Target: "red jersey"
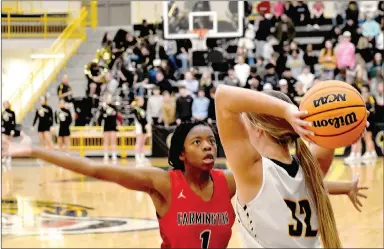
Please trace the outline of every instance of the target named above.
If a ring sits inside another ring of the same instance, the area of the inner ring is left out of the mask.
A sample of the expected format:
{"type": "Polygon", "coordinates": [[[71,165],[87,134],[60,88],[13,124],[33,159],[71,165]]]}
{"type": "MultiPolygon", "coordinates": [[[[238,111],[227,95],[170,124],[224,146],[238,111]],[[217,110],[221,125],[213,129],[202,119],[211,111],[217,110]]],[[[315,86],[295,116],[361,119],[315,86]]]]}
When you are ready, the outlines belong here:
{"type": "Polygon", "coordinates": [[[160,232],[163,241],[161,248],[226,248],[231,237],[233,224],[235,219],[235,213],[230,199],[230,195],[228,185],[224,173],[219,170],[212,170],[211,174],[214,184],[214,192],[210,201],[204,201],[190,188],[181,170],[170,170],[172,198],[170,207],[165,216],[159,219],[160,232]]]}

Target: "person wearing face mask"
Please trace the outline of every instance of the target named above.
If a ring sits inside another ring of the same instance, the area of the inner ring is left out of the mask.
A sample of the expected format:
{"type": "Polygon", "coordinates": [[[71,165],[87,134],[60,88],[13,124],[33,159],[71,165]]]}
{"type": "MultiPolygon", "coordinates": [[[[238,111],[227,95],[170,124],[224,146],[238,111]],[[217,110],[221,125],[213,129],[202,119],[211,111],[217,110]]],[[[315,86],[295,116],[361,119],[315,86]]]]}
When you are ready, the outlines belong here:
{"type": "Polygon", "coordinates": [[[110,145],[112,152],[112,158],[113,162],[117,161],[116,147],[117,119],[117,107],[112,104],[112,95],[108,94],[109,95],[104,95],[103,104],[99,107],[100,113],[98,120],[98,123],[103,126],[103,131],[104,153],[104,162],[108,162],[109,158],[108,151],[110,145]]]}
{"type": "Polygon", "coordinates": [[[55,114],[55,120],[58,125],[59,125],[58,136],[58,145],[61,151],[63,151],[67,153],[69,152],[70,142],[70,126],[72,122],[72,117],[70,112],[66,107],[66,103],[64,100],[60,100],[59,107],[55,114]]]}

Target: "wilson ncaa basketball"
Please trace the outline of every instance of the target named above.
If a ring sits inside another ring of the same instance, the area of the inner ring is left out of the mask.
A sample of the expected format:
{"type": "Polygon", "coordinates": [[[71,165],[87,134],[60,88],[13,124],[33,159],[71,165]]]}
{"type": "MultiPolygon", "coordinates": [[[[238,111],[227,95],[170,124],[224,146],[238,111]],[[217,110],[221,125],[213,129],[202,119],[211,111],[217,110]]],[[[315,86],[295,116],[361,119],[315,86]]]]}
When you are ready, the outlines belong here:
{"type": "Polygon", "coordinates": [[[359,92],[349,84],[341,81],[330,80],[319,83],[309,90],[304,97],[300,105],[300,110],[308,110],[308,115],[304,120],[312,122],[312,127],[307,128],[317,135],[309,137],[315,143],[324,148],[335,148],[348,146],[357,140],[365,130],[367,118],[367,112],[365,103],[359,92]]]}

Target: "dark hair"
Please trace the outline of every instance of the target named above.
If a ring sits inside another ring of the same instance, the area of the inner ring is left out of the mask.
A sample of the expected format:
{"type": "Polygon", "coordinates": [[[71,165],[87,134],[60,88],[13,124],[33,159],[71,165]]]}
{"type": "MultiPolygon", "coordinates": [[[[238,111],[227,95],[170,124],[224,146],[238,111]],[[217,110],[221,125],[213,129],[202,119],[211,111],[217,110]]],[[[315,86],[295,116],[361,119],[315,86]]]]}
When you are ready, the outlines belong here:
{"type": "Polygon", "coordinates": [[[168,161],[169,165],[173,167],[176,170],[180,170],[184,171],[184,162],[179,159],[180,154],[183,152],[184,148],[184,143],[187,136],[192,129],[197,126],[200,125],[206,126],[212,129],[210,125],[207,123],[203,121],[184,121],[177,127],[173,134],[171,141],[168,157],[168,161]]]}

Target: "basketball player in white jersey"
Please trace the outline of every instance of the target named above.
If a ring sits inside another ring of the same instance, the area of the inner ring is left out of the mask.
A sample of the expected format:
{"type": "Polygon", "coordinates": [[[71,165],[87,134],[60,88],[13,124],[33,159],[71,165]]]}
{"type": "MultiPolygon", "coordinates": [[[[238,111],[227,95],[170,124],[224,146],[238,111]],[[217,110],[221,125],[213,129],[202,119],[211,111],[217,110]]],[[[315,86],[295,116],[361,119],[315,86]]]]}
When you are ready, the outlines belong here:
{"type": "MultiPolygon", "coordinates": [[[[274,91],[260,92],[234,87],[221,85],[216,92],[216,107],[219,135],[225,151],[226,156],[234,176],[237,187],[236,205],[235,209],[245,247],[254,248],[291,248],[313,248],[317,247],[334,248],[340,248],[341,244],[337,230],[333,211],[323,181],[323,177],[329,169],[334,156],[334,150],[321,148],[311,143],[309,149],[298,135],[307,140],[312,131],[304,129],[311,124],[300,118],[305,115],[306,111],[299,111],[284,93],[274,91]],[[290,156],[288,145],[296,144],[296,156],[290,156]]],[[[327,189],[334,187],[327,184],[327,189]]],[[[358,192],[357,196],[365,196],[358,192]]]]}

